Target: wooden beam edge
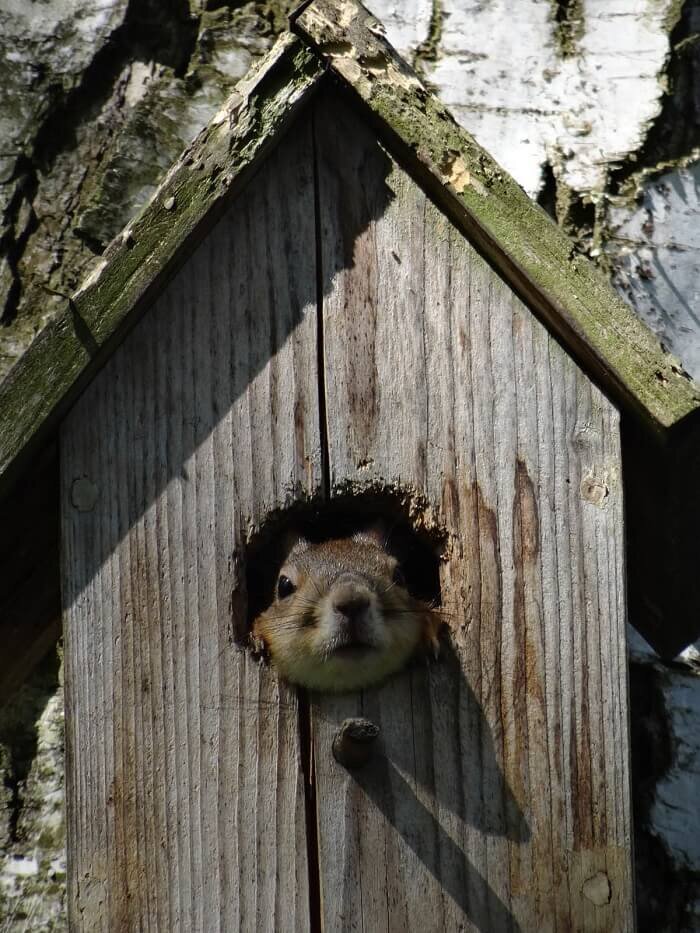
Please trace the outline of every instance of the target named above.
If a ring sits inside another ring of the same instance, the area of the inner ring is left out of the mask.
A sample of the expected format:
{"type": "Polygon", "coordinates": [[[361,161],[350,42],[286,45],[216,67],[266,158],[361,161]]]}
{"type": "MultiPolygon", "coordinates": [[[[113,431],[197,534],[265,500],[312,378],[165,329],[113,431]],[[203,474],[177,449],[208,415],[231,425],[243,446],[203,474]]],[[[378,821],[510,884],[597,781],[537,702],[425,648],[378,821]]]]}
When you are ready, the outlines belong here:
{"type": "Polygon", "coordinates": [[[299,38],[285,32],[260,64],[240,82],[224,106],[190,144],[164,178],[149,202],[112,242],[77,291],[66,299],[65,310],[42,330],[0,385],[0,496],[12,486],[37,437],[45,438],[129,329],[125,322],[139,317],[132,312],[147,305],[149,299],[174,274],[252,176],[265,155],[279,139],[323,72],[323,65],[299,38]]]}
{"type": "Polygon", "coordinates": [[[386,40],[382,24],[357,0],[311,0],[292,16],[289,26],[325,59],[331,71],[367,106],[377,128],[387,130],[391,149],[450,218],[466,234],[516,292],[562,341],[570,353],[619,406],[630,410],[657,433],[664,434],[700,408],[700,387],[685,373],[679,360],[664,350],[660,342],[609,285],[600,271],[586,258],[575,254],[572,241],[525,192],[457,122],[386,40]]]}

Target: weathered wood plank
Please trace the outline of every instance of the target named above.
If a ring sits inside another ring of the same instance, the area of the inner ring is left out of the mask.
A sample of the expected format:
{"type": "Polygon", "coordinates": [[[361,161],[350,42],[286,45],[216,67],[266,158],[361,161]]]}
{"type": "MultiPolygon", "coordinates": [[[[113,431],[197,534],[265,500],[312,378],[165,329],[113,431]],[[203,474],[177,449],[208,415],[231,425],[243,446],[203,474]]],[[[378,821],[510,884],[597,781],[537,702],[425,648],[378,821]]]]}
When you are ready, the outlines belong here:
{"type": "Polygon", "coordinates": [[[313,152],[306,117],[270,160],[85,392],[62,427],[63,586],[66,653],[69,904],[71,929],[175,931],[309,929],[305,804],[296,697],[236,643],[246,623],[245,571],[241,563],[245,535],[273,509],[317,489],[320,478],[316,351],[316,283],[314,249],[313,152]]]}
{"type": "Polygon", "coordinates": [[[392,159],[354,112],[320,98],[316,115],[322,242],[324,356],[331,492],[381,481],[429,500],[449,534],[449,548],[440,579],[453,647],[440,664],[408,671],[378,690],[355,696],[315,700],[314,721],[322,908],[328,929],[628,930],[633,928],[624,621],[623,533],[618,414],[555,341],[392,159]],[[363,714],[382,726],[384,753],[352,777],[329,754],[333,734],[343,717],[363,714]]]}
{"type": "Polygon", "coordinates": [[[108,247],[80,289],[66,302],[65,313],[46,326],[0,385],[0,488],[7,491],[34,448],[53,429],[90,378],[100,369],[129,325],[137,319],[245,185],[264,157],[291,123],[322,72],[322,63],[295,38],[285,33],[258,68],[241,81],[225,106],[171,167],[150,202],[108,247]]]}
{"type": "Polygon", "coordinates": [[[292,29],[307,40],[327,61],[331,70],[366,104],[378,131],[386,136],[418,180],[460,228],[464,230],[524,300],[529,303],[619,404],[629,408],[657,430],[669,428],[700,409],[700,388],[683,372],[680,361],[664,350],[658,340],[614,291],[588,259],[575,253],[571,241],[524,192],[424,86],[386,40],[381,25],[358,0],[314,0],[293,17],[292,29]]]}

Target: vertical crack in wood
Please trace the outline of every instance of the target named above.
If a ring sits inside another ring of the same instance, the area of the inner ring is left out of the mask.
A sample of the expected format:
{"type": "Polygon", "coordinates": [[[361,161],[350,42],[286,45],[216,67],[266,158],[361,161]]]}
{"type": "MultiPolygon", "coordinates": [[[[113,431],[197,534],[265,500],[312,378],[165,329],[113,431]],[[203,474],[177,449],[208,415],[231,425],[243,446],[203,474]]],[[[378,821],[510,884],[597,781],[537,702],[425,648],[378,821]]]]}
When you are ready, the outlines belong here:
{"type": "Polygon", "coordinates": [[[308,871],[309,927],[310,933],[321,933],[322,925],[319,850],[313,736],[310,701],[308,691],[299,688],[298,695],[298,706],[300,749],[305,797],[307,858],[308,871]]]}
{"type": "MultiPolygon", "coordinates": [[[[313,725],[309,695],[306,690],[299,689],[299,702],[298,707],[300,748],[305,793],[309,912],[309,933],[321,933],[322,923],[318,823],[314,758],[313,725]]],[[[320,194],[315,105],[312,105],[311,117],[313,161],[314,219],[316,272],[317,353],[318,404],[319,408],[319,441],[321,453],[321,486],[323,500],[330,498],[330,476],[324,357],[322,239],[320,213],[320,194]]]]}
{"type": "Polygon", "coordinates": [[[323,307],[323,275],[322,236],[320,210],[320,189],[318,159],[318,147],[316,125],[316,108],[314,103],[312,111],[313,171],[314,185],[315,250],[316,260],[317,337],[317,362],[318,384],[319,419],[322,474],[322,496],[327,500],[330,496],[330,456],[329,452],[326,395],[323,307]]]}

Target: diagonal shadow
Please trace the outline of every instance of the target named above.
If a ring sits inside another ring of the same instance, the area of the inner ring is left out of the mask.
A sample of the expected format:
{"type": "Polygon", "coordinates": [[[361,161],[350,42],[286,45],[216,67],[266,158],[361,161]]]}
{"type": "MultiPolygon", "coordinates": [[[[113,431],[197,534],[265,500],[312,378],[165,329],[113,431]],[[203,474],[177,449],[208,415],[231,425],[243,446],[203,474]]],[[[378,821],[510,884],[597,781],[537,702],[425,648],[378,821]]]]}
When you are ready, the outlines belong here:
{"type": "Polygon", "coordinates": [[[439,662],[431,665],[426,674],[421,676],[414,670],[412,680],[412,706],[419,712],[431,710],[428,728],[432,731],[428,741],[433,747],[432,762],[450,762],[447,769],[419,769],[414,762],[419,750],[418,744],[398,743],[392,747],[392,760],[405,773],[418,772],[418,782],[435,791],[437,801],[469,825],[487,835],[500,836],[516,843],[524,843],[530,839],[530,831],[519,805],[504,776],[491,729],[452,644],[448,642],[442,646],[439,662]],[[435,724],[445,720],[455,723],[450,730],[436,729],[435,724]],[[450,774],[456,774],[456,780],[445,779],[450,774]]]}
{"type": "MultiPolygon", "coordinates": [[[[224,479],[215,491],[226,507],[219,512],[222,523],[235,513],[239,522],[264,520],[272,495],[280,502],[318,491],[309,487],[309,464],[317,455],[312,428],[318,421],[317,335],[312,325],[321,297],[333,287],[333,275],[321,277],[318,266],[313,121],[322,94],[300,112],[291,130],[261,164],[257,173],[110,358],[69,415],[72,452],[64,467],[70,464],[69,483],[89,474],[98,495],[94,513],[77,514],[66,504],[80,555],[71,565],[71,579],[62,598],[68,607],[166,489],[179,487],[182,498],[198,494],[197,451],[222,432],[232,437],[220,474],[224,479]],[[280,478],[260,480],[267,473],[271,431],[277,431],[294,450],[296,480],[294,489],[281,488],[280,478]],[[238,402],[245,433],[238,434],[229,414],[238,402]],[[304,396],[296,386],[310,387],[304,396]]],[[[372,179],[341,179],[344,244],[335,273],[356,262],[352,244],[383,214],[393,195],[386,182],[392,163],[376,141],[372,142],[372,179]]],[[[230,561],[231,553],[219,553],[220,561],[230,561]]]]}
{"type": "MultiPolygon", "coordinates": [[[[374,754],[363,768],[349,772],[349,780],[356,783],[467,919],[481,931],[521,931],[510,909],[466,851],[468,847],[485,848],[488,836],[508,840],[508,849],[526,844],[532,838],[528,823],[504,775],[498,749],[486,717],[452,646],[447,645],[438,663],[407,671],[378,689],[362,693],[362,714],[380,726],[381,736],[374,754]],[[400,709],[409,694],[412,710],[400,709]]],[[[329,715],[328,722],[343,719],[349,710],[342,701],[316,700],[315,716],[329,715]]],[[[318,794],[324,794],[325,779],[318,794]]],[[[371,812],[362,818],[372,820],[371,812]]]]}
{"type": "Polygon", "coordinates": [[[469,920],[483,933],[490,931],[520,933],[521,928],[508,908],[490,886],[486,880],[469,861],[466,854],[442,827],[436,818],[416,796],[413,790],[390,759],[383,756],[371,766],[357,773],[357,783],[409,846],[421,862],[469,920]],[[427,827],[431,838],[431,845],[425,845],[425,835],[416,833],[416,827],[427,827]],[[401,816],[394,811],[394,797],[402,800],[401,816]]]}

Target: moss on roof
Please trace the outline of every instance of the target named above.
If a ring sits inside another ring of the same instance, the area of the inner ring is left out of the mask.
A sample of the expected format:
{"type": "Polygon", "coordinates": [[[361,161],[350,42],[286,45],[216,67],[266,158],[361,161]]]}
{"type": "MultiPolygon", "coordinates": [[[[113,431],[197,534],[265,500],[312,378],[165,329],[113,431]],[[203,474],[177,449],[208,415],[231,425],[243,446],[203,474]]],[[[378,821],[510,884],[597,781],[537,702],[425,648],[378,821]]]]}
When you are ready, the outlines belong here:
{"type": "Polygon", "coordinates": [[[46,326],[0,386],[0,484],[7,483],[33,441],[55,426],[80,389],[106,359],[122,335],[206,233],[286,127],[327,69],[337,76],[403,164],[513,288],[561,339],[569,351],[617,403],[634,411],[647,425],[663,434],[700,408],[700,391],[588,260],[576,255],[570,240],[452,117],[385,40],[381,24],[356,0],[313,0],[292,17],[295,36],[285,33],[261,64],[238,85],[229,101],[178,159],[141,213],[117,236],[79,290],[64,302],[63,312],[46,326]]]}
{"type": "Polygon", "coordinates": [[[316,48],[336,75],[363,101],[380,132],[384,130],[403,164],[468,236],[521,297],[545,321],[584,368],[621,406],[631,408],[654,428],[671,428],[700,407],[700,389],[684,371],[679,360],[671,355],[610,286],[600,271],[587,259],[575,253],[571,240],[493,159],[426,88],[386,41],[382,25],[356,0],[314,0],[294,18],[293,29],[316,48]]]}

